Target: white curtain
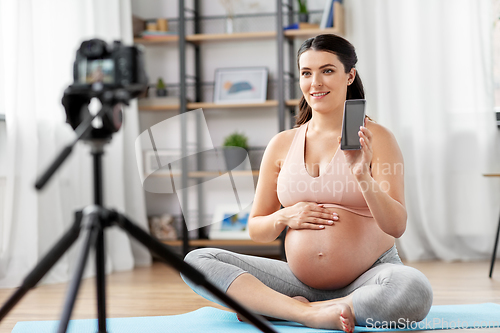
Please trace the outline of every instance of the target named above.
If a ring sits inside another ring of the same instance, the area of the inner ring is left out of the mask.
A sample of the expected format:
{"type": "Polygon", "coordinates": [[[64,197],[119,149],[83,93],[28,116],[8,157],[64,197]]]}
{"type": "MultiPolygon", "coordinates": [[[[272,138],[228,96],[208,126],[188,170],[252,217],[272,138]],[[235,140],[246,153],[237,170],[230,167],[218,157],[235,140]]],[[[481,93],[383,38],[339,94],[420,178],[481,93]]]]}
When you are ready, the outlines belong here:
{"type": "MultiPolygon", "coordinates": [[[[74,221],[73,212],[93,202],[92,161],[88,144],[79,143],[71,156],[41,192],[34,191],[34,182],[61,149],[74,138],[74,132],[65,122],[65,114],[61,102],[64,89],[72,82],[72,66],[77,49],[82,41],[91,38],[99,38],[109,42],[119,39],[126,44],[132,44],[131,10],[129,0],[42,0],[20,1],[0,0],[0,85],[3,89],[2,109],[6,110],[7,128],[8,159],[0,163],[7,163],[7,198],[5,215],[0,227],[0,287],[15,287],[61,236],[74,221]]],[[[114,135],[111,143],[105,147],[104,163],[104,201],[106,206],[121,211],[146,229],[147,223],[143,192],[136,166],[134,142],[138,134],[138,117],[136,104],[132,103],[124,112],[124,127],[114,135]]],[[[107,272],[132,269],[136,265],[148,265],[152,261],[148,252],[115,226],[106,230],[106,260],[107,272]]],[[[82,238],[70,250],[42,281],[46,283],[67,281],[71,275],[82,238]]],[[[94,271],[93,254],[87,265],[86,277],[92,275],[94,271]]]]}
{"type": "Polygon", "coordinates": [[[398,141],[405,159],[405,186],[408,215],[408,226],[406,232],[398,242],[398,247],[407,260],[433,259],[458,260],[486,259],[491,255],[496,227],[498,222],[500,182],[496,179],[483,177],[484,172],[500,171],[498,160],[500,153],[499,137],[493,110],[493,86],[492,41],[493,16],[489,0],[354,0],[346,2],[347,37],[356,47],[359,60],[358,70],[365,84],[368,112],[380,123],[392,130],[398,141]]]}

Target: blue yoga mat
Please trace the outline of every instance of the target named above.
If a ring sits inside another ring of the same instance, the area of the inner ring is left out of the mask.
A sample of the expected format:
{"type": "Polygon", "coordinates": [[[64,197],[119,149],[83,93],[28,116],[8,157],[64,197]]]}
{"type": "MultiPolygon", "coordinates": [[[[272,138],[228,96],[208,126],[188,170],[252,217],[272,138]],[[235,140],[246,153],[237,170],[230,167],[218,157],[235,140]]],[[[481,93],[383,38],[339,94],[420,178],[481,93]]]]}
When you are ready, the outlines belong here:
{"type": "MultiPolygon", "coordinates": [[[[234,332],[238,333],[259,332],[252,325],[238,321],[234,313],[210,307],[205,307],[186,314],[167,316],[120,318],[113,318],[107,319],[107,328],[109,333],[191,333],[207,333],[234,332]]],[[[407,330],[451,329],[464,328],[487,328],[500,327],[500,305],[493,303],[486,303],[482,304],[456,305],[445,305],[433,306],[429,314],[422,322],[412,324],[407,330]]],[[[27,322],[18,322],[11,333],[52,333],[56,332],[58,321],[29,321],[27,322]]],[[[84,319],[82,320],[71,320],[68,329],[67,333],[95,333],[97,328],[97,319],[84,319]]],[[[277,332],[318,332],[318,330],[305,327],[299,324],[291,322],[272,322],[277,332]]],[[[381,328],[365,327],[356,327],[355,332],[380,331],[388,331],[387,327],[390,323],[381,323],[381,328]]],[[[340,332],[332,330],[320,330],[324,332],[340,332]]]]}

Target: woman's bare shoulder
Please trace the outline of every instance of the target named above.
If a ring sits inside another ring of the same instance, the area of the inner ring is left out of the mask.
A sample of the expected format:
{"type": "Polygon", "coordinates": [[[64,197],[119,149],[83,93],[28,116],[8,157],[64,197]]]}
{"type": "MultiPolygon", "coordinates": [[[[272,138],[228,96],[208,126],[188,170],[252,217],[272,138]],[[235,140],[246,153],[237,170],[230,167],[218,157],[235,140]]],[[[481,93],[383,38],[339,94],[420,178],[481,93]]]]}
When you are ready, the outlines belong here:
{"type": "Polygon", "coordinates": [[[292,129],[283,131],[278,133],[273,137],[269,143],[266,148],[266,155],[272,155],[275,160],[284,160],[291,145],[294,137],[298,128],[294,128],[292,129]]]}
{"type": "Polygon", "coordinates": [[[295,135],[298,128],[292,128],[294,129],[285,130],[278,133],[272,138],[269,144],[271,145],[271,144],[280,146],[285,145],[291,145],[291,143],[295,135]]]}

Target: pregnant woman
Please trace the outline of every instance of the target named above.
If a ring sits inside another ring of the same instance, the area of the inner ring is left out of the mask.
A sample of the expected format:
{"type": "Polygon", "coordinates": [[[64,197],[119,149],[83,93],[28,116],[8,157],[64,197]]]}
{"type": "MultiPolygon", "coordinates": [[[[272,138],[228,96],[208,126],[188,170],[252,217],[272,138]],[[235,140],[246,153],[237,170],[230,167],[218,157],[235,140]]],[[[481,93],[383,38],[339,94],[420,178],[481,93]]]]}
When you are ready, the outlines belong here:
{"type": "MultiPolygon", "coordinates": [[[[340,150],[340,141],[345,99],[363,99],[364,92],[361,80],[355,68],[357,58],[354,47],[346,40],[338,36],[327,34],[305,40],[298,52],[298,62],[302,97],[295,128],[277,134],[267,146],[262,162],[254,201],[248,224],[250,237],[257,242],[271,242],[286,229],[285,248],[288,262],[239,254],[219,249],[210,248],[194,250],[187,255],[185,260],[206,275],[209,280],[252,311],[269,317],[293,321],[315,328],[336,329],[352,332],[355,325],[372,326],[376,324],[401,326],[424,319],[432,305],[432,289],[426,277],[418,270],[402,265],[394,243],[405,231],[407,216],[404,197],[403,157],[395,139],[389,130],[367,118],[358,132],[361,150],[340,150]]],[[[196,292],[206,298],[221,303],[186,279],[185,280],[196,292]]]]}

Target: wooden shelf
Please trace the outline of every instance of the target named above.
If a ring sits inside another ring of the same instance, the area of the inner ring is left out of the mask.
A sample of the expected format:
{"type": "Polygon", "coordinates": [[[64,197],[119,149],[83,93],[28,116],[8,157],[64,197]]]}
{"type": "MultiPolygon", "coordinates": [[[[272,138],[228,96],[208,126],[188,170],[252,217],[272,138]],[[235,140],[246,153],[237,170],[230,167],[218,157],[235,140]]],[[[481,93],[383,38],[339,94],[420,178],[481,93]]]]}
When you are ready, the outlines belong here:
{"type": "MultiPolygon", "coordinates": [[[[205,246],[252,246],[259,247],[276,246],[280,245],[280,240],[275,240],[271,242],[267,243],[259,243],[252,241],[254,240],[246,239],[237,240],[231,239],[214,240],[210,239],[198,239],[194,240],[189,241],[190,246],[200,247],[205,246]]],[[[182,240],[173,240],[169,241],[161,241],[165,244],[171,246],[182,246],[182,240]]]]}
{"type": "MultiPolygon", "coordinates": [[[[186,36],[186,41],[196,43],[226,41],[242,40],[263,39],[269,39],[276,38],[276,31],[267,31],[265,32],[247,32],[227,34],[195,34],[186,36]]],[[[291,29],[284,32],[285,37],[291,38],[308,37],[312,37],[321,34],[327,33],[338,34],[342,34],[341,28],[333,27],[335,28],[319,29],[291,29]]],[[[176,35],[167,35],[169,36],[164,36],[152,38],[134,38],[134,42],[138,44],[149,45],[160,45],[170,43],[177,43],[180,38],[176,35]]]]}
{"type": "Polygon", "coordinates": [[[300,101],[300,99],[291,99],[293,100],[289,100],[285,101],[286,106],[298,106],[300,101]]]}
{"type": "Polygon", "coordinates": [[[179,109],[179,105],[173,104],[169,105],[139,105],[138,108],[141,111],[160,111],[177,110],[179,109]]]}
{"type": "Polygon", "coordinates": [[[227,41],[240,40],[263,39],[271,39],[276,37],[276,31],[268,31],[264,32],[247,32],[227,34],[202,34],[186,35],[186,41],[195,43],[217,41],[227,41]]]}
{"type": "MultiPolygon", "coordinates": [[[[186,35],[186,41],[196,43],[226,41],[242,40],[263,39],[269,39],[276,38],[276,31],[267,31],[265,32],[247,32],[227,34],[200,34],[186,35]]],[[[284,31],[284,35],[289,38],[312,37],[321,34],[329,33],[336,34],[343,34],[343,30],[338,27],[332,27],[334,28],[318,29],[292,29],[284,31]]],[[[179,38],[177,35],[167,35],[169,36],[164,36],[152,38],[134,38],[135,43],[146,45],[158,45],[178,42],[179,38]]]]}
{"type": "Polygon", "coordinates": [[[152,38],[134,38],[134,43],[146,45],[159,45],[169,43],[177,43],[179,39],[179,35],[167,35],[165,36],[159,36],[152,38]]]}
{"type": "MultiPolygon", "coordinates": [[[[198,171],[194,172],[189,172],[188,175],[189,177],[194,178],[213,177],[222,175],[224,173],[220,173],[217,171],[198,171]]],[[[241,176],[258,176],[259,174],[259,170],[233,170],[235,171],[231,171],[231,175],[236,177],[241,176]]]]}
{"type": "MultiPolygon", "coordinates": [[[[224,172],[212,171],[193,171],[188,173],[188,178],[194,178],[215,177],[220,176],[224,174],[224,172]]],[[[239,176],[259,176],[259,170],[235,170],[231,172],[232,176],[238,177],[239,176]]],[[[155,174],[154,172],[147,177],[158,177],[162,178],[165,177],[170,177],[170,173],[155,174]]],[[[173,177],[179,177],[182,175],[179,173],[173,173],[173,177]]]]}
{"type": "MultiPolygon", "coordinates": [[[[188,103],[187,106],[188,110],[192,110],[201,108],[206,109],[216,109],[239,108],[255,108],[274,107],[278,106],[278,100],[269,100],[262,103],[241,103],[221,104],[201,102],[199,103],[188,103]]],[[[139,111],[158,111],[179,110],[179,104],[169,104],[167,105],[139,105],[139,111]]]]}
{"type": "Polygon", "coordinates": [[[339,28],[333,27],[335,28],[317,29],[296,29],[286,30],[284,33],[286,37],[292,38],[305,37],[310,38],[308,37],[313,37],[320,34],[341,34],[341,30],[339,28]]]}
{"type": "Polygon", "coordinates": [[[232,108],[247,108],[270,107],[274,107],[278,105],[278,100],[270,100],[260,103],[235,103],[227,104],[207,103],[203,102],[199,103],[188,103],[187,105],[188,109],[196,109],[200,108],[207,109],[232,108]]]}

